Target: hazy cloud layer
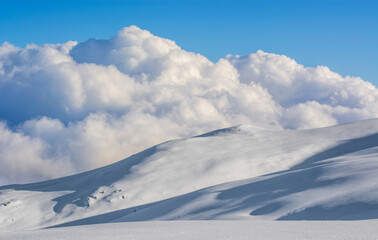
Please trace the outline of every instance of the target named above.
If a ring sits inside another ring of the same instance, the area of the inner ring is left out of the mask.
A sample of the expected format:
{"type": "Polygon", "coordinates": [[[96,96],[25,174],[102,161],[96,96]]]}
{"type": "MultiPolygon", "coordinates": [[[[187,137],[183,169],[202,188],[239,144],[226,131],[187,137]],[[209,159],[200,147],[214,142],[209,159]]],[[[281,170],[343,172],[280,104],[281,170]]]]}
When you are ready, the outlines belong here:
{"type": "Polygon", "coordinates": [[[172,41],[155,36],[147,31],[132,26],[122,29],[116,36],[106,40],[90,40],[80,43],[70,41],[64,44],[28,45],[23,49],[4,42],[0,47],[0,134],[0,178],[4,182],[23,182],[50,178],[86,170],[111,163],[158,143],[174,138],[187,137],[219,128],[242,124],[254,124],[266,127],[289,128],[305,128],[320,127],[362,119],[378,117],[378,90],[371,84],[357,77],[343,77],[324,66],[313,68],[304,67],[288,57],[259,51],[243,57],[230,55],[214,63],[201,55],[183,50],[172,41]]]}

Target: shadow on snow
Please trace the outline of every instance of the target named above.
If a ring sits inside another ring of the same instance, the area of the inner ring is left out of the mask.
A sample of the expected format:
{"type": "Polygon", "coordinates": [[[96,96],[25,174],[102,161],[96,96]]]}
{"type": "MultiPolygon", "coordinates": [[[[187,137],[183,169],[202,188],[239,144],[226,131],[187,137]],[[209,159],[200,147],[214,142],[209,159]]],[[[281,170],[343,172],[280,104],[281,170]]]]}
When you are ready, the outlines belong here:
{"type": "MultiPolygon", "coordinates": [[[[211,193],[215,194],[219,204],[205,207],[201,209],[185,212],[183,219],[195,219],[194,215],[199,219],[212,219],[233,212],[247,210],[253,216],[259,216],[268,215],[283,209],[286,203],[281,198],[292,194],[345,182],[349,177],[327,180],[318,180],[326,166],[333,163],[333,161],[321,161],[378,146],[378,133],[365,137],[346,141],[334,147],[314,155],[288,170],[268,174],[260,177],[213,186],[183,195],[144,205],[136,206],[54,226],[55,227],[104,223],[115,221],[142,221],[156,219],[173,220],[181,218],[177,213],[181,207],[194,201],[202,196],[211,193]],[[169,214],[175,211],[173,215],[169,214]]],[[[100,187],[110,185],[130,172],[131,167],[152,154],[156,151],[156,146],[124,160],[102,168],[81,174],[40,183],[20,185],[15,185],[0,187],[0,189],[13,188],[17,190],[46,191],[56,191],[69,190],[75,192],[53,199],[57,202],[53,210],[58,213],[68,204],[75,204],[74,200],[81,197],[87,196],[100,187]],[[70,180],[69,184],[65,183],[65,179],[70,180]],[[105,179],[99,182],[98,178],[105,179]]],[[[325,216],[329,220],[357,220],[378,218],[378,204],[356,201],[330,208],[315,206],[286,214],[278,218],[278,220],[324,220],[325,216]]]]}

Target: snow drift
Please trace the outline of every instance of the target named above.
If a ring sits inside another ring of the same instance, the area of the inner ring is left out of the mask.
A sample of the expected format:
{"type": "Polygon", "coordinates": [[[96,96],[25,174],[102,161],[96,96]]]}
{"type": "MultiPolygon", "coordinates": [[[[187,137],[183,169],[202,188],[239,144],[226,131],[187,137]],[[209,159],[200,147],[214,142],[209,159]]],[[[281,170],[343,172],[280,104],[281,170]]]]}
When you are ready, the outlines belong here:
{"type": "Polygon", "coordinates": [[[75,225],[121,221],[219,219],[272,220],[349,220],[378,218],[378,120],[374,119],[324,128],[304,130],[275,130],[246,125],[219,130],[191,138],[166,142],[148,149],[116,163],[94,170],[66,177],[38,183],[4,186],[0,187],[0,230],[35,229],[46,227],[75,225]]]}

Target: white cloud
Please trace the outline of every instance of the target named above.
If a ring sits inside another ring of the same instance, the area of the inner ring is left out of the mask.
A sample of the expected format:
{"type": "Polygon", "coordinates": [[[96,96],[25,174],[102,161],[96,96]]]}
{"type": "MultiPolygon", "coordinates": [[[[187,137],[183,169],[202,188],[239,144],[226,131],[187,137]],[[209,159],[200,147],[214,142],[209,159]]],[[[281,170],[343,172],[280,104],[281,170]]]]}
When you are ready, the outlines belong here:
{"type": "Polygon", "coordinates": [[[64,156],[58,156],[51,152],[55,152],[40,138],[35,138],[22,134],[24,133],[12,132],[6,127],[4,123],[0,123],[0,162],[2,167],[0,169],[1,178],[8,182],[15,182],[27,180],[31,181],[40,180],[70,173],[75,170],[70,160],[64,156]]]}
{"type": "Polygon", "coordinates": [[[243,57],[230,55],[214,64],[202,55],[183,50],[172,41],[155,36],[147,31],[132,26],[122,29],[116,36],[106,40],[90,40],[80,43],[70,41],[63,44],[29,45],[24,48],[17,48],[7,42],[0,46],[0,119],[9,123],[0,125],[0,164],[4,167],[0,171],[0,180],[22,182],[60,176],[109,164],[152,145],[174,138],[186,137],[223,127],[241,124],[253,124],[289,128],[305,128],[326,126],[361,119],[378,117],[378,90],[371,84],[355,77],[343,77],[323,66],[308,69],[285,56],[260,51],[243,57]]]}
{"type": "Polygon", "coordinates": [[[305,103],[301,103],[285,109],[281,119],[282,125],[289,128],[294,129],[312,128],[319,127],[323,127],[332,125],[336,125],[338,122],[332,115],[333,110],[331,106],[327,105],[322,105],[314,101],[310,101],[305,103]]]}

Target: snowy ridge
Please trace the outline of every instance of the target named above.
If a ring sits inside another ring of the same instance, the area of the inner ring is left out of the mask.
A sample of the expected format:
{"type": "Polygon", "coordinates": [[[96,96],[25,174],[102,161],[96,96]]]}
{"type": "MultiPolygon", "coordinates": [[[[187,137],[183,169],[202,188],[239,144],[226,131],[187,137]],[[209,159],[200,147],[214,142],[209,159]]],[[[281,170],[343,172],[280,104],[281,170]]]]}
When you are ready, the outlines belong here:
{"type": "Polygon", "coordinates": [[[38,183],[4,186],[0,187],[0,229],[4,231],[20,229],[35,229],[60,225],[75,225],[110,222],[189,219],[193,220],[218,219],[269,220],[331,220],[342,219],[349,220],[378,218],[378,119],[374,119],[325,128],[306,130],[271,130],[248,126],[241,126],[220,130],[192,138],[170,141],[151,148],[111,165],[75,175],[38,183]]]}

